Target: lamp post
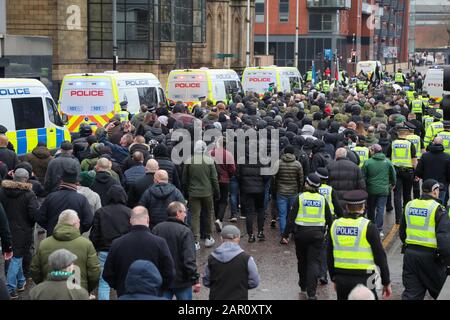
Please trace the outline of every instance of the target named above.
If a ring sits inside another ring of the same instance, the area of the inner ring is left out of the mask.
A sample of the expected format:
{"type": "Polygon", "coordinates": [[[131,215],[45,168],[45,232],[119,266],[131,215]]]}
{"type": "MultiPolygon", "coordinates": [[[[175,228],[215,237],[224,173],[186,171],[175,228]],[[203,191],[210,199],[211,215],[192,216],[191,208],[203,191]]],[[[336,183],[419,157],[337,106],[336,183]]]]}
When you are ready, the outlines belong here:
{"type": "Polygon", "coordinates": [[[113,0],[112,14],[113,34],[113,70],[117,70],[118,57],[117,54],[118,47],[117,46],[117,0],[113,0]]]}
{"type": "Polygon", "coordinates": [[[296,0],[296,23],[295,42],[295,50],[294,61],[294,65],[297,69],[298,68],[298,64],[299,42],[298,35],[299,37],[299,11],[298,13],[299,5],[299,0],[296,0]]]}
{"type": "Polygon", "coordinates": [[[269,0],[267,0],[266,3],[266,38],[266,54],[268,57],[269,53],[269,17],[270,5],[269,0]]]}
{"type": "Polygon", "coordinates": [[[251,18],[250,13],[250,0],[247,0],[247,29],[246,54],[246,67],[249,67],[250,65],[250,21],[251,18]]]}

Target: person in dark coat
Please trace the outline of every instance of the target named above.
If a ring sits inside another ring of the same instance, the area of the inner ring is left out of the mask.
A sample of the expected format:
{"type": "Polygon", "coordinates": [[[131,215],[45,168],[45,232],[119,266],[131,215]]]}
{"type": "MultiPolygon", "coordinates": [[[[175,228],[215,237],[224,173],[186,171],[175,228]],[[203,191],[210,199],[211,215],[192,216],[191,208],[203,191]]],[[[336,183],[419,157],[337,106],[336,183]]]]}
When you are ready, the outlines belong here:
{"type": "Polygon", "coordinates": [[[139,202],[139,205],[146,207],[150,214],[150,227],[151,229],[159,223],[167,220],[167,208],[170,203],[177,201],[185,203],[185,200],[180,190],[179,190],[172,184],[168,183],[168,173],[164,170],[158,170],[154,176],[154,184],[145,191],[139,202]]]}
{"type": "Polygon", "coordinates": [[[156,266],[162,277],[162,282],[161,289],[164,290],[170,287],[175,277],[175,265],[166,241],[162,238],[152,234],[149,228],[149,215],[148,211],[145,207],[139,206],[133,209],[132,215],[130,220],[132,227],[129,233],[113,241],[113,242],[106,260],[103,272],[103,279],[109,284],[111,288],[115,289],[119,298],[127,293],[125,284],[128,271],[133,262],[137,260],[145,260],[150,261],[156,266]]]}
{"type": "Polygon", "coordinates": [[[167,298],[158,296],[163,281],[162,277],[156,266],[152,262],[144,260],[136,260],[130,266],[125,282],[125,294],[119,297],[118,300],[167,300],[167,298]]]}
{"type": "Polygon", "coordinates": [[[185,224],[186,212],[186,208],[184,204],[180,202],[172,202],[167,209],[168,220],[159,224],[153,228],[152,233],[163,238],[167,241],[168,246],[174,260],[176,271],[176,276],[174,281],[168,290],[164,291],[163,296],[171,300],[175,294],[177,300],[192,300],[192,291],[196,292],[200,292],[199,275],[197,271],[196,259],[195,240],[192,232],[188,225],[185,224]]]}
{"type": "Polygon", "coordinates": [[[145,174],[144,160],[144,156],[142,152],[138,151],[134,152],[132,157],[134,164],[133,166],[132,166],[124,172],[125,181],[124,182],[125,188],[128,190],[134,185],[137,180],[145,174]]]}
{"type": "Polygon", "coordinates": [[[112,166],[111,161],[105,158],[100,158],[97,163],[95,168],[96,174],[94,182],[90,188],[99,195],[101,200],[102,206],[105,206],[107,203],[107,197],[108,199],[107,193],[112,185],[121,185],[117,180],[113,178],[110,172],[112,166]]]}
{"type": "Polygon", "coordinates": [[[13,170],[19,161],[17,155],[14,151],[11,151],[8,147],[9,140],[7,136],[3,134],[0,134],[0,161],[1,161],[7,165],[8,169],[9,170],[13,170]]]}
{"type": "Polygon", "coordinates": [[[77,192],[77,184],[79,180],[80,169],[78,163],[66,162],[63,165],[63,170],[62,181],[58,190],[49,194],[45,199],[38,211],[36,216],[36,220],[40,226],[47,230],[47,236],[53,235],[53,230],[57,223],[60,213],[67,209],[71,209],[77,212],[80,220],[80,232],[83,233],[89,230],[92,224],[93,214],[91,207],[86,197],[77,192]]]}
{"type": "MultiPolygon", "coordinates": [[[[126,206],[127,200],[127,196],[125,190],[119,185],[113,185],[107,192],[108,199],[106,205],[95,212],[91,231],[89,237],[95,248],[98,253],[101,269],[103,269],[110,248],[113,240],[129,232],[131,228],[130,222],[131,212],[132,210],[126,206]]],[[[101,276],[100,278],[98,292],[98,300],[109,300],[110,294],[110,289],[108,285],[101,276]]]]}
{"type": "Polygon", "coordinates": [[[2,187],[0,190],[0,200],[4,207],[8,220],[12,238],[13,257],[9,263],[7,270],[7,284],[8,290],[12,299],[18,299],[17,291],[23,291],[26,283],[26,279],[23,272],[23,258],[29,251],[32,243],[33,229],[35,222],[35,216],[39,205],[36,196],[32,190],[32,185],[28,183],[29,175],[25,169],[20,168],[15,171],[13,181],[7,180],[2,181],[2,187]]]}
{"type": "Polygon", "coordinates": [[[0,182],[7,177],[8,173],[8,168],[6,164],[1,161],[0,162],[0,182]]]}
{"type": "Polygon", "coordinates": [[[181,184],[180,179],[177,168],[176,168],[175,164],[171,161],[169,153],[167,147],[163,144],[159,144],[154,148],[153,153],[154,159],[158,162],[160,170],[166,170],[169,176],[169,182],[179,189],[181,189],[181,184]]]}
{"type": "Polygon", "coordinates": [[[50,161],[47,168],[44,184],[44,187],[47,193],[49,193],[57,190],[59,185],[61,181],[61,177],[63,176],[65,164],[72,166],[80,165],[77,159],[72,155],[73,151],[73,146],[69,141],[64,141],[61,145],[61,147],[59,155],[50,161]]]}
{"type": "Polygon", "coordinates": [[[130,156],[125,159],[123,166],[123,171],[125,171],[135,165],[135,161],[132,159],[132,155],[136,152],[138,151],[142,153],[144,157],[143,165],[147,165],[146,164],[151,157],[150,150],[150,146],[146,144],[145,143],[145,138],[141,136],[136,136],[134,140],[135,142],[129,146],[130,154],[130,156]]]}
{"type": "Polygon", "coordinates": [[[24,157],[24,161],[28,162],[31,164],[33,172],[38,181],[43,185],[45,181],[46,172],[50,162],[53,158],[51,155],[50,151],[46,146],[45,142],[39,142],[36,147],[32,151],[32,152],[28,154],[24,157]]]}
{"type": "Polygon", "coordinates": [[[9,260],[12,256],[13,255],[12,251],[12,247],[11,234],[10,230],[7,216],[3,206],[1,202],[0,203],[0,237],[3,256],[5,260],[9,260]]]}
{"type": "Polygon", "coordinates": [[[47,194],[43,186],[40,182],[41,181],[37,180],[33,173],[32,165],[28,162],[24,161],[19,163],[18,163],[14,170],[14,171],[20,168],[27,170],[29,174],[29,178],[28,183],[32,183],[32,190],[38,198],[44,198],[47,194]]]}
{"type": "Polygon", "coordinates": [[[153,185],[154,181],[154,175],[159,168],[158,162],[154,159],[150,159],[147,163],[145,169],[145,175],[140,178],[129,188],[128,195],[128,206],[132,208],[137,205],[139,201],[144,193],[149,187],[153,185]]]}
{"type": "Polygon", "coordinates": [[[336,192],[340,202],[342,208],[346,206],[342,199],[345,192],[355,190],[365,190],[366,188],[365,180],[361,170],[355,163],[351,161],[346,158],[347,154],[347,150],[343,148],[339,148],[336,152],[336,160],[329,164],[327,167],[329,174],[329,184],[336,192]]]}

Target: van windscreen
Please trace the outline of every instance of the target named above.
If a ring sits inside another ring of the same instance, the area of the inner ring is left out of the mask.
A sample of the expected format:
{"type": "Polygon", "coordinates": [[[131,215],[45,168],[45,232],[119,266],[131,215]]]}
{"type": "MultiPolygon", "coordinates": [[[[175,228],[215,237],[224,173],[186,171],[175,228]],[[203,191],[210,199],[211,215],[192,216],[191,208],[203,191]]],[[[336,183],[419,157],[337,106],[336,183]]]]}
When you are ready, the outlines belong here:
{"type": "Polygon", "coordinates": [[[130,88],[125,88],[119,89],[119,96],[120,102],[124,101],[128,101],[128,111],[132,114],[139,112],[140,106],[143,104],[149,106],[147,107],[153,106],[157,107],[158,103],[157,88],[155,87],[132,87],[130,88]]]}
{"type": "Polygon", "coordinates": [[[21,130],[41,128],[45,127],[44,111],[41,97],[33,97],[31,98],[23,98],[11,99],[14,114],[15,124],[16,130],[21,130]]]}

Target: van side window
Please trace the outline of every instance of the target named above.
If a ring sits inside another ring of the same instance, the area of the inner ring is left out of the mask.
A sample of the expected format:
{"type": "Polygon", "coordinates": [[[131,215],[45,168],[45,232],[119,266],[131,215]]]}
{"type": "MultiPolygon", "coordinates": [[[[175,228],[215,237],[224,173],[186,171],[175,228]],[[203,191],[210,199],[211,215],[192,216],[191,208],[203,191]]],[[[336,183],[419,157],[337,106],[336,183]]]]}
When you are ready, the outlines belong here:
{"type": "Polygon", "coordinates": [[[228,95],[230,94],[237,93],[238,89],[237,82],[233,80],[234,81],[224,81],[226,94],[228,95]]]}
{"type": "Polygon", "coordinates": [[[166,98],[164,92],[161,88],[158,88],[160,99],[160,101],[164,103],[165,104],[167,104],[166,98]]]}
{"type": "Polygon", "coordinates": [[[14,114],[16,130],[21,130],[30,129],[41,128],[45,127],[44,112],[42,98],[38,97],[32,98],[25,98],[11,99],[14,114]]]}
{"type": "Polygon", "coordinates": [[[47,109],[50,121],[54,124],[58,126],[63,126],[62,121],[60,117],[56,107],[52,99],[46,98],[46,101],[47,109]]]}
{"type": "Polygon", "coordinates": [[[139,97],[139,102],[140,104],[144,104],[148,106],[154,105],[155,107],[158,105],[158,101],[157,90],[155,87],[144,87],[142,88],[137,88],[139,97]]]}

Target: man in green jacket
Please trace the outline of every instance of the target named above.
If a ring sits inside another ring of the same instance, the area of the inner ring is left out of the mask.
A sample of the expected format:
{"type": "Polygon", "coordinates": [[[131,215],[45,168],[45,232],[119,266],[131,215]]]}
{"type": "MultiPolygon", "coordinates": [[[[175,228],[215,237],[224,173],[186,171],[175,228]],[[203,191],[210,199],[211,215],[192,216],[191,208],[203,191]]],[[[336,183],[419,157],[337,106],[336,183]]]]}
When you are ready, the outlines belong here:
{"type": "Polygon", "coordinates": [[[214,160],[204,153],[206,149],[206,143],[200,140],[195,143],[194,150],[194,156],[187,160],[184,164],[182,179],[183,190],[189,199],[188,204],[192,214],[191,226],[194,234],[196,251],[200,249],[200,214],[203,207],[206,213],[205,235],[206,233],[205,247],[212,247],[216,241],[211,237],[212,231],[212,220],[214,213],[214,199],[220,199],[220,191],[217,172],[215,165],[214,160]]]}
{"type": "Polygon", "coordinates": [[[30,292],[30,300],[89,300],[89,294],[84,288],[72,285],[71,280],[74,274],[75,268],[74,262],[77,260],[77,256],[65,249],[58,249],[49,256],[48,261],[51,271],[47,280],[32,288],[30,292]]]}
{"type": "Polygon", "coordinates": [[[52,236],[46,239],[41,242],[36,254],[32,259],[31,270],[32,279],[37,284],[45,281],[52,270],[48,261],[50,255],[55,251],[59,249],[67,249],[78,257],[75,263],[75,272],[74,276],[76,283],[89,292],[93,291],[98,284],[100,273],[100,266],[96,251],[92,243],[87,239],[81,236],[79,231],[80,223],[77,213],[73,210],[68,209],[63,211],[60,215],[52,236]]]}
{"type": "Polygon", "coordinates": [[[391,161],[387,159],[385,155],[382,151],[382,147],[378,144],[375,144],[370,147],[371,158],[365,162],[362,169],[366,182],[366,186],[369,197],[368,198],[368,218],[375,223],[380,233],[380,237],[384,237],[383,230],[384,213],[388,197],[392,189],[396,184],[396,174],[395,169],[391,161]]]}

